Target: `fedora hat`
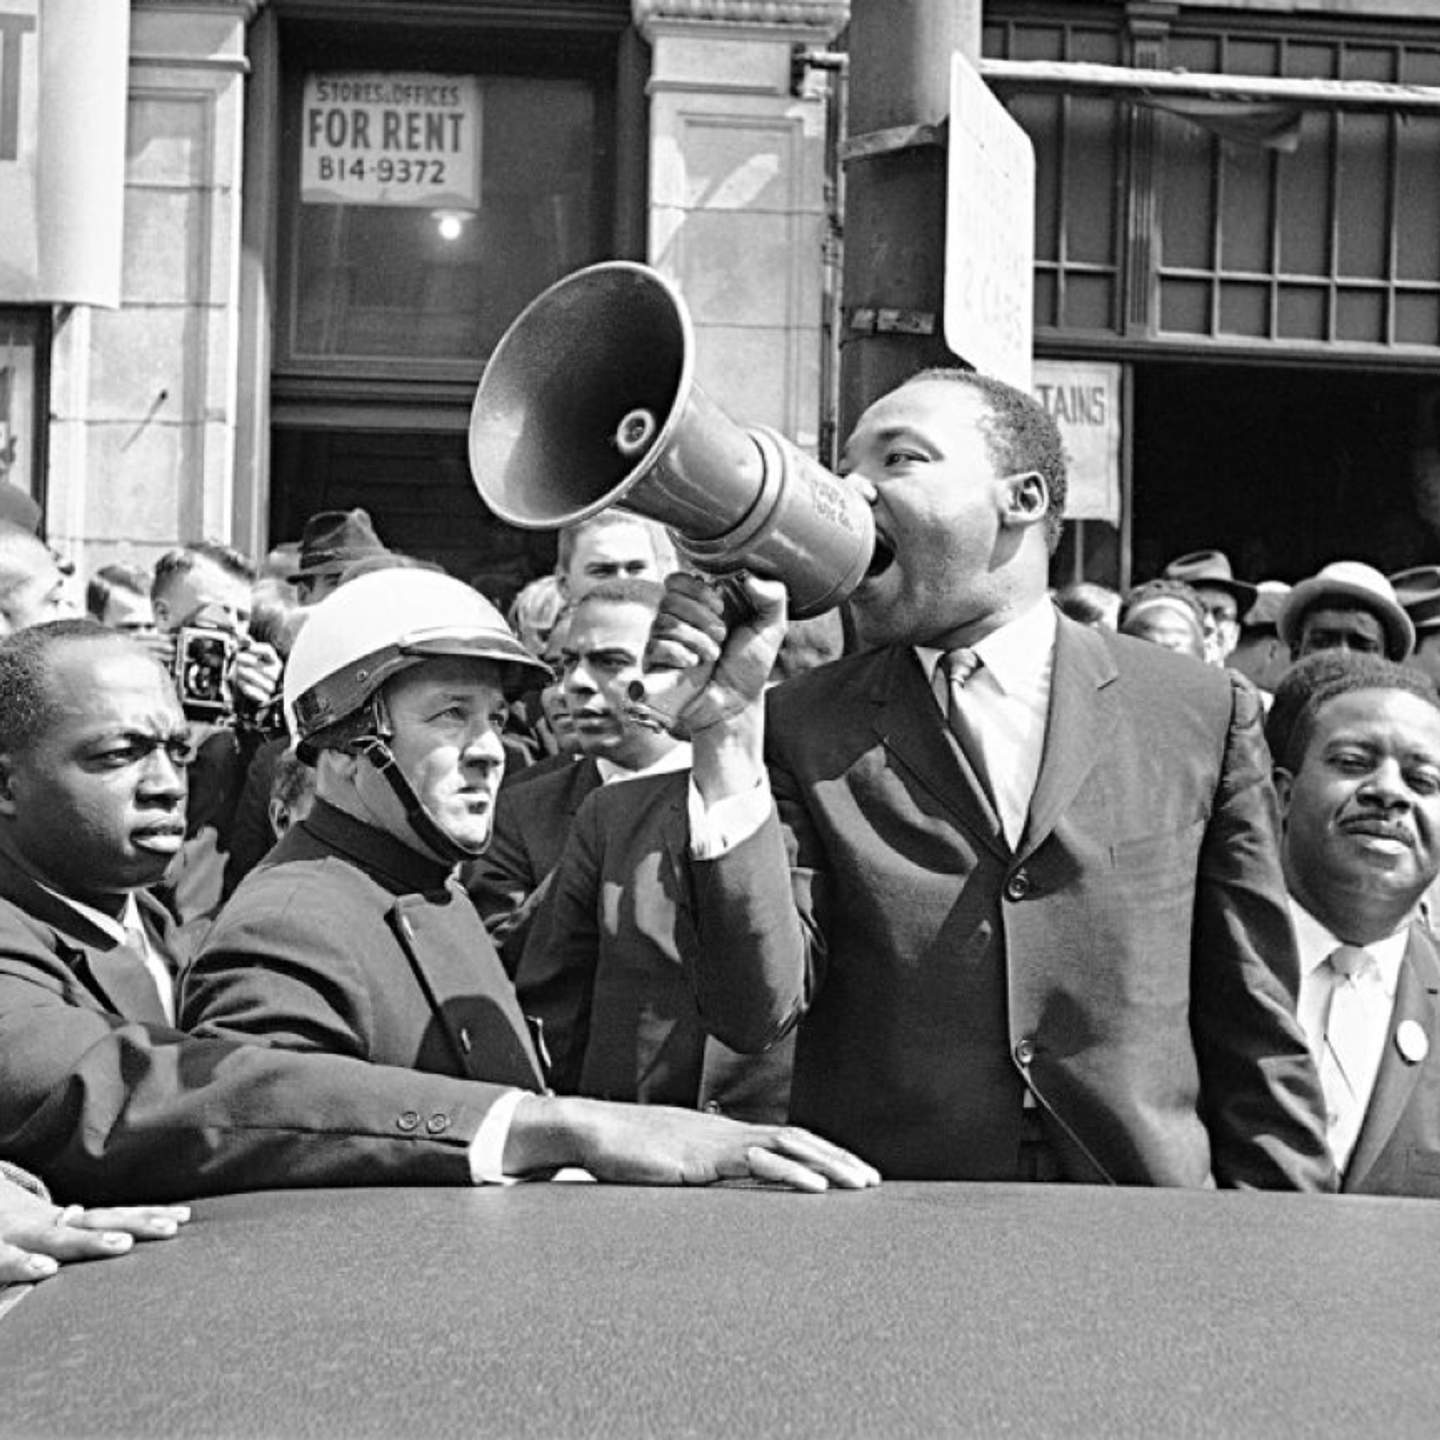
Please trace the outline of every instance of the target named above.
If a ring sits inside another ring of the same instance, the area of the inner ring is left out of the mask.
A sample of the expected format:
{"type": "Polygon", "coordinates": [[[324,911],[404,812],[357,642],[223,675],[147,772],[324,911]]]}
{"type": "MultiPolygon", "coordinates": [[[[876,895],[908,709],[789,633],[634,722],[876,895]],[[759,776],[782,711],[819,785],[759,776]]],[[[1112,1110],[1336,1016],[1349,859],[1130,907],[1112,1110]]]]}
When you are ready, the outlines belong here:
{"type": "Polygon", "coordinates": [[[1286,581],[1265,580],[1257,583],[1254,603],[1241,618],[1242,627],[1247,629],[1267,627],[1272,630],[1278,629],[1278,616],[1292,588],[1286,581]]]}
{"type": "Polygon", "coordinates": [[[1363,562],[1342,560],[1329,563],[1315,575],[1297,584],[1285,601],[1278,618],[1278,628],[1281,639],[1293,650],[1297,648],[1305,614],[1318,605],[1327,603],[1343,608],[1368,610],[1381,621],[1386,636],[1386,655],[1394,661],[1403,660],[1413,648],[1415,635],[1412,621],[1398,601],[1392,583],[1380,571],[1363,562]]]}
{"type": "Polygon", "coordinates": [[[296,568],[285,578],[292,582],[341,573],[356,562],[372,556],[389,554],[387,548],[376,535],[369,514],[363,509],[356,508],[348,511],[320,511],[307,519],[303,528],[296,568]]]}
{"type": "Polygon", "coordinates": [[[1231,595],[1236,601],[1242,617],[1255,600],[1257,589],[1255,585],[1236,579],[1228,557],[1220,550],[1211,549],[1187,553],[1170,561],[1161,572],[1165,578],[1183,581],[1193,587],[1208,587],[1221,590],[1231,595]]]}
{"type": "Polygon", "coordinates": [[[1417,632],[1440,628],[1440,565],[1420,565],[1394,573],[1389,578],[1400,604],[1405,610],[1417,632]]]}

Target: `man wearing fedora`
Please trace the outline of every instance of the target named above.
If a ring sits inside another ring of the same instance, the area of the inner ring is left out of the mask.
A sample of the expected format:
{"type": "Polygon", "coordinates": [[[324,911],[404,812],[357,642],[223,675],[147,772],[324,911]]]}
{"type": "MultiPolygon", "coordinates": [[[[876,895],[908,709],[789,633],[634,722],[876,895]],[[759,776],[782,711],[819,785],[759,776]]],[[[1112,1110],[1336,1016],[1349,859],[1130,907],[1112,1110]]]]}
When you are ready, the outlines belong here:
{"type": "Polygon", "coordinates": [[[1289,648],[1292,661],[1326,649],[1342,649],[1381,656],[1402,663],[1413,650],[1415,634],[1411,619],[1398,601],[1392,583],[1377,569],[1361,561],[1339,560],[1325,565],[1318,573],[1297,584],[1283,602],[1277,621],[1280,636],[1289,648]]]}
{"type": "Polygon", "coordinates": [[[313,605],[337,588],[345,571],[354,563],[390,553],[375,532],[370,516],[364,509],[357,508],[347,511],[324,511],[311,515],[304,524],[296,568],[286,577],[296,588],[302,606],[313,605]]]}
{"type": "Polygon", "coordinates": [[[1174,559],[1164,567],[1163,578],[1185,582],[1198,594],[1206,615],[1206,659],[1212,664],[1225,666],[1239,641],[1241,621],[1254,603],[1258,587],[1234,578],[1230,560],[1222,551],[1212,549],[1191,552],[1174,559]]]}

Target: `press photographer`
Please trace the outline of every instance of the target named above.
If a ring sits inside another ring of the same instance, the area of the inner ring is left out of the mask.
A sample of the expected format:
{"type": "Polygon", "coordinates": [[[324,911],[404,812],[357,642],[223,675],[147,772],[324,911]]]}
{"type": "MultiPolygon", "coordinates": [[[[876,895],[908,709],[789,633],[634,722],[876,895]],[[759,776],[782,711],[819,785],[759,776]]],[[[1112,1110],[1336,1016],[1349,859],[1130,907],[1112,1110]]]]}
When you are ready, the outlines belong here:
{"type": "Polygon", "coordinates": [[[257,748],[280,724],[278,698],[282,661],[274,647],[250,636],[255,569],[240,552],[219,543],[204,543],[168,551],[157,563],[151,596],[164,661],[169,667],[196,742],[196,758],[190,768],[185,842],[158,892],[182,924],[207,919],[221,902],[224,866],[231,844],[237,803],[257,748]]]}

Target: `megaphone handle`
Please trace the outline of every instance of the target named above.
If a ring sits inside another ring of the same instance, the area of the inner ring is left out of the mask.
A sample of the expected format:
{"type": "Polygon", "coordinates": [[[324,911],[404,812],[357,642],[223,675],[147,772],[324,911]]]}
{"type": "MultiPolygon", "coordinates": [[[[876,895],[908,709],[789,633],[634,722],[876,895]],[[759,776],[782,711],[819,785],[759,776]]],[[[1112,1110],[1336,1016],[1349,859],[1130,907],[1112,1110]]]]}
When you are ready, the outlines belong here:
{"type": "MultiPolygon", "coordinates": [[[[698,680],[691,669],[663,668],[646,672],[642,678],[632,681],[628,689],[625,712],[633,720],[647,727],[683,739],[688,738],[686,730],[678,715],[703,691],[706,681],[698,680]]],[[[733,572],[725,575],[709,577],[712,585],[722,599],[722,613],[728,631],[739,621],[753,614],[754,609],[744,590],[745,572],[733,572]]]]}

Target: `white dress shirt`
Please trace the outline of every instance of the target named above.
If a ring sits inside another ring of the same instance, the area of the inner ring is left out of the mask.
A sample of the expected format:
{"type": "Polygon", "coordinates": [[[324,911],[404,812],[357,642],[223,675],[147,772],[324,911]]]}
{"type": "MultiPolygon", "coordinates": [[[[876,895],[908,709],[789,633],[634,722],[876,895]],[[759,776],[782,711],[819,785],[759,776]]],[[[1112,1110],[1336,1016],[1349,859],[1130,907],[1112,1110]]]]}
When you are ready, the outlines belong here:
{"type": "Polygon", "coordinates": [[[627,769],[604,757],[596,757],[596,763],[602,786],[644,777],[690,769],[692,761],[692,748],[688,742],[679,742],[652,764],[640,769],[627,769]]]}
{"type": "MultiPolygon", "coordinates": [[[[1372,987],[1366,1014],[1370,1021],[1363,1050],[1349,1082],[1358,1102],[1351,1107],[1348,1095],[1326,1093],[1328,1142],[1337,1165],[1343,1172],[1350,1158],[1373,1093],[1389,1032],[1400,968],[1408,942],[1408,925],[1393,935],[1362,947],[1374,957],[1375,967],[1367,976],[1357,978],[1357,983],[1372,987]]],[[[1300,982],[1297,1016],[1324,1080],[1327,1072],[1321,1065],[1326,1023],[1335,976],[1327,961],[1342,942],[1291,896],[1289,903],[1300,959],[1300,982]]]]}
{"type": "MultiPolygon", "coordinates": [[[[1017,618],[988,635],[972,647],[982,663],[955,697],[982,751],[986,776],[1008,842],[1013,850],[1020,845],[1042,760],[1052,681],[1057,624],[1054,606],[1045,597],[1017,618]]],[[[936,685],[934,678],[946,652],[926,647],[915,647],[943,715],[949,702],[948,684],[942,672],[936,685]]]]}
{"type": "MultiPolygon", "coordinates": [[[[1021,839],[1041,764],[1048,713],[1057,627],[1056,611],[1047,597],[973,646],[983,663],[964,688],[969,717],[981,739],[987,774],[1007,838],[1013,849],[1021,839]]],[[[773,805],[768,781],[763,776],[753,790],[721,800],[707,810],[696,785],[690,784],[688,802],[692,856],[703,861],[720,857],[758,831],[773,805]]],[[[914,650],[927,677],[931,677],[944,653],[925,646],[914,650]]],[[[936,702],[944,715],[947,701],[941,693],[936,702]]]]}
{"type": "Polygon", "coordinates": [[[160,1004],[168,1022],[173,1025],[175,1021],[175,994],[174,979],[164,958],[151,944],[135,894],[127,892],[121,916],[117,918],[37,881],[41,888],[119,944],[139,952],[155,985],[160,1004]]]}

